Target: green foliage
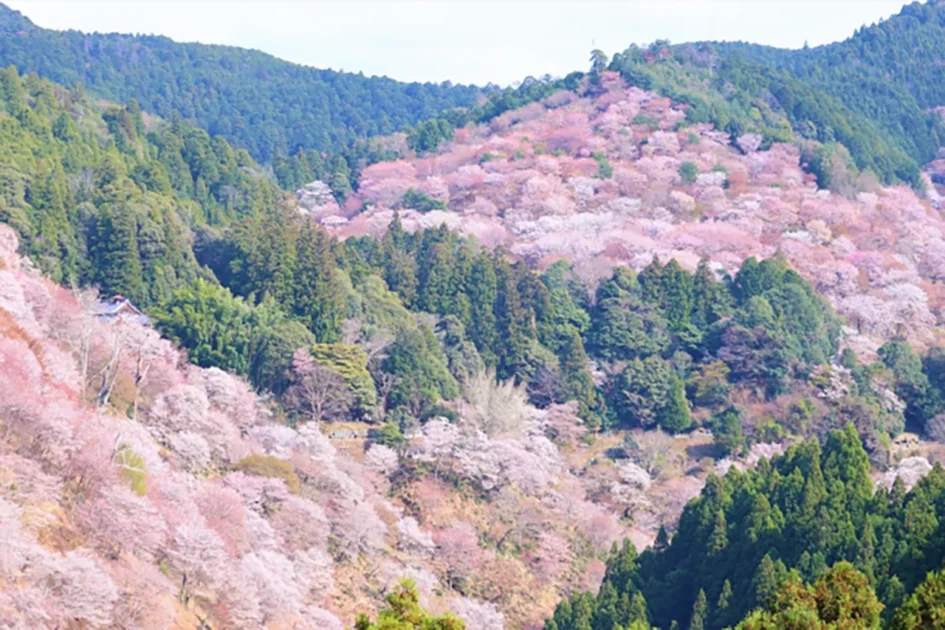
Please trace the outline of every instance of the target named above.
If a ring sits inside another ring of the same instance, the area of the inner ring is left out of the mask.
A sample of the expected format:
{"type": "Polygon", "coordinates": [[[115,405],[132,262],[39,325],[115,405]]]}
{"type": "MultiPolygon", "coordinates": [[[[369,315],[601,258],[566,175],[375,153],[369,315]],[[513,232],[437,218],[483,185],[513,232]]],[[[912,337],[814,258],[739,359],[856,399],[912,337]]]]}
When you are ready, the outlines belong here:
{"type": "Polygon", "coordinates": [[[630,270],[618,267],[611,278],[602,282],[598,288],[596,304],[591,312],[591,323],[588,335],[588,348],[592,354],[607,360],[626,360],[664,353],[668,350],[671,341],[666,320],[661,315],[658,308],[644,300],[636,278],[630,270]]]}
{"type": "Polygon", "coordinates": [[[594,358],[608,362],[631,361],[625,370],[617,371],[606,387],[608,406],[616,422],[651,426],[660,416],[678,431],[688,426],[682,389],[677,381],[684,380],[690,401],[701,406],[711,407],[724,405],[733,385],[754,387],[771,396],[790,390],[792,382],[836,353],[839,323],[828,305],[780,257],[759,262],[749,258],[731,283],[721,282],[703,262],[693,275],[683,270],[674,260],[664,266],[656,259],[636,276],[630,270],[619,268],[599,285],[586,334],[588,352],[594,358]],[[672,406],[674,421],[666,420],[667,405],[672,406]],[[674,367],[670,367],[666,357],[673,357],[674,367]]]}
{"type": "Polygon", "coordinates": [[[377,395],[374,380],[367,368],[368,356],[362,348],[352,345],[337,343],[335,344],[317,344],[311,347],[310,352],[315,362],[329,368],[341,376],[354,398],[355,410],[358,415],[367,416],[372,412],[377,401],[377,395]]]}
{"type": "Polygon", "coordinates": [[[792,372],[807,371],[813,366],[823,363],[836,352],[840,323],[822,299],[782,258],[777,257],[759,262],[752,258],[746,259],[730,287],[737,306],[735,316],[727,322],[717,325],[708,333],[707,346],[728,364],[732,371],[730,380],[752,382],[762,386],[770,394],[780,393],[787,387],[787,380],[792,372]]]}
{"type": "Polygon", "coordinates": [[[928,574],[926,578],[913,594],[909,596],[896,613],[888,626],[889,630],[939,630],[945,626],[945,574],[939,570],[928,574]]]}
{"type": "Polygon", "coordinates": [[[437,323],[436,332],[447,360],[449,371],[458,382],[462,383],[485,369],[485,365],[474,343],[468,339],[465,328],[459,318],[448,314],[437,323]]]}
{"type": "Polygon", "coordinates": [[[116,449],[114,458],[119,468],[119,473],[123,480],[128,483],[133,492],[140,496],[146,495],[147,491],[147,469],[143,458],[126,444],[120,444],[116,449]]]}
{"type": "Polygon", "coordinates": [[[598,170],[596,177],[600,179],[609,179],[613,177],[613,169],[605,153],[595,152],[592,156],[598,164],[598,170]]]}
{"type": "MultiPolygon", "coordinates": [[[[685,627],[689,613],[697,607],[700,591],[705,593],[708,611],[704,628],[719,629],[746,620],[742,628],[878,628],[881,604],[891,607],[919,585],[928,571],[940,568],[944,553],[938,533],[945,518],[945,471],[938,465],[908,493],[899,482],[890,490],[872,488],[869,460],[854,427],[830,433],[822,447],[815,440],[792,447],[784,455],[744,473],[732,470],[723,478],[710,476],[700,497],[687,504],[671,542],[656,544],[631,563],[611,557],[601,594],[611,585],[618,598],[642,592],[653,625],[668,628],[674,621],[685,627]],[[712,606],[728,590],[723,612],[712,606]],[[791,619],[809,619],[811,625],[784,625],[791,619]]],[[[921,590],[908,610],[915,616],[936,597],[921,590]]],[[[589,596],[588,619],[599,610],[593,596],[578,595],[558,606],[560,611],[589,596]]],[[[558,625],[559,630],[583,627],[579,625],[558,625]]]]}
{"type": "Polygon", "coordinates": [[[627,539],[620,547],[615,544],[612,549],[608,560],[604,583],[597,597],[587,593],[576,593],[561,602],[556,609],[553,617],[546,622],[544,630],[585,630],[589,628],[625,628],[629,630],[649,630],[651,626],[648,619],[646,599],[632,581],[632,576],[638,569],[636,550],[627,539]]]}
{"type": "Polygon", "coordinates": [[[704,590],[700,589],[699,593],[695,601],[690,618],[689,626],[690,630],[704,630],[706,623],[706,618],[708,614],[708,606],[706,596],[704,590]]]}
{"type": "Polygon", "coordinates": [[[841,144],[833,142],[817,145],[812,149],[807,145],[801,156],[802,164],[817,177],[818,187],[831,190],[851,197],[856,190],[856,184],[855,180],[858,174],[858,170],[848,150],[841,144]]]}
{"type": "Polygon", "coordinates": [[[741,411],[732,405],[725,410],[715,415],[712,420],[712,429],[715,443],[720,449],[724,456],[736,455],[745,442],[742,432],[741,411]]]}
{"type": "Polygon", "coordinates": [[[905,5],[898,15],[858,29],[854,36],[837,43],[795,51],[738,43],[709,45],[716,53],[725,55],[734,53],[762,64],[780,67],[817,89],[823,90],[854,111],[875,121],[915,162],[924,163],[933,158],[943,139],[941,123],[931,109],[945,102],[945,90],[938,79],[936,61],[945,49],[945,11],[940,3],[913,3],[905,5]]]}
{"type": "Polygon", "coordinates": [[[696,164],[690,161],[685,161],[679,166],[678,173],[684,184],[689,185],[694,184],[699,174],[698,168],[696,164]]]}
{"type": "Polygon", "coordinates": [[[223,287],[198,278],[192,285],[182,287],[176,291],[166,305],[154,313],[157,324],[164,335],[188,350],[190,361],[205,368],[213,366],[240,374],[247,374],[250,363],[250,348],[253,337],[254,309],[223,287]]]}
{"type": "Polygon", "coordinates": [[[410,579],[402,581],[386,598],[388,606],[378,614],[377,620],[373,622],[365,615],[359,615],[355,625],[355,630],[464,630],[466,626],[463,621],[449,613],[442,616],[434,616],[422,608],[419,603],[419,594],[414,583],[410,579]]]}
{"type": "MultiPolygon", "coordinates": [[[[937,145],[937,125],[927,113],[911,108],[905,120],[895,120],[903,106],[884,98],[884,111],[880,114],[876,106],[863,108],[863,92],[883,90],[877,81],[865,89],[852,81],[859,64],[839,64],[851,73],[844,79],[842,88],[823,73],[812,69],[802,80],[783,69],[765,65],[772,59],[784,60],[783,66],[792,65],[786,61],[794,52],[776,50],[767,56],[756,54],[759,48],[740,44],[708,44],[655,47],[661,54],[634,46],[614,56],[610,66],[632,84],[657,92],[688,105],[687,121],[691,123],[710,123],[736,137],[749,132],[761,134],[764,140],[762,148],[773,142],[788,142],[806,138],[825,144],[839,142],[847,148],[858,171],[872,171],[883,182],[902,181],[916,187],[920,186],[918,163],[930,160],[937,145]],[[923,149],[919,150],[909,133],[899,126],[900,121],[923,139],[923,149]]],[[[915,102],[907,96],[902,103],[915,102]]]]}
{"type": "Polygon", "coordinates": [[[400,204],[401,208],[416,210],[420,212],[428,212],[432,210],[445,210],[446,206],[441,200],[434,199],[423,193],[411,188],[404,194],[400,204]]]}
{"type": "Polygon", "coordinates": [[[198,276],[189,230],[210,230],[274,206],[278,193],[244,152],[237,152],[223,141],[178,121],[156,122],[146,134],[135,102],[125,107],[109,106],[104,111],[78,88],[68,90],[32,76],[20,77],[13,68],[0,70],[0,112],[4,113],[0,136],[0,219],[10,223],[20,235],[24,251],[54,280],[82,285],[98,283],[107,294],[122,293],[144,308],[168,298],[175,289],[198,276]]]}
{"type": "Polygon", "coordinates": [[[766,609],[754,612],[737,626],[738,630],[778,630],[789,628],[876,630],[880,629],[880,616],[883,606],[877,599],[866,577],[848,562],[840,562],[832,567],[812,585],[806,586],[794,572],[780,589],[766,609]]]}
{"type": "Polygon", "coordinates": [[[256,329],[256,347],[250,363],[248,377],[258,389],[271,391],[277,394],[283,393],[289,384],[287,376],[292,363],[293,354],[299,348],[311,348],[315,343],[315,337],[301,322],[290,320],[285,320],[270,326],[263,326],[256,329]]]}
{"type": "Polygon", "coordinates": [[[280,479],[284,481],[288,490],[293,493],[298,493],[300,488],[300,481],[294,467],[291,462],[271,455],[257,453],[242,458],[233,468],[250,475],[280,479]]]}
{"type": "Polygon", "coordinates": [[[407,138],[407,143],[409,148],[419,154],[427,153],[436,149],[441,142],[451,139],[453,135],[453,128],[450,122],[444,119],[436,119],[434,118],[423,122],[408,131],[407,138]]]}
{"type": "Polygon", "coordinates": [[[389,395],[389,403],[390,407],[406,406],[418,417],[423,411],[437,403],[441,398],[452,399],[459,394],[458,384],[449,371],[447,360],[442,351],[435,335],[428,327],[422,325],[417,328],[399,332],[385,359],[383,367],[386,372],[394,377],[395,381],[389,395]]]}
{"type": "Polygon", "coordinates": [[[408,444],[407,439],[405,438],[396,422],[386,422],[380,429],[376,430],[371,434],[371,438],[374,442],[388,447],[394,450],[398,453],[404,453],[408,444]]]}
{"type": "Polygon", "coordinates": [[[268,298],[275,300],[285,312],[306,325],[319,342],[328,343],[339,340],[345,304],[344,281],[338,267],[338,245],[331,237],[295,212],[287,210],[277,210],[267,215],[248,217],[233,228],[221,242],[201,252],[200,258],[233,293],[257,304],[268,298]]]}
{"type": "Polygon", "coordinates": [[[26,37],[4,37],[0,47],[0,61],[67,85],[81,83],[100,96],[117,102],[135,98],[143,109],[169,119],[176,110],[184,118],[249,150],[258,160],[269,161],[277,154],[287,155],[297,147],[333,152],[364,136],[388,134],[457,106],[470,107],[484,91],[469,85],[402,83],[386,78],[310,68],[283,61],[262,52],[232,47],[175,42],[164,37],[54,31],[37,27],[5,6],[0,12],[0,31],[13,19],[29,24],[26,37]]]}
{"type": "Polygon", "coordinates": [[[608,408],[614,413],[616,422],[623,426],[639,426],[645,428],[660,427],[667,431],[674,433],[687,429],[691,423],[688,406],[681,381],[668,364],[657,356],[652,356],[643,360],[635,359],[629,363],[625,369],[613,377],[607,388],[608,394],[608,408]]]}
{"type": "Polygon", "coordinates": [[[945,410],[945,382],[943,369],[945,354],[941,348],[932,348],[924,361],[908,343],[894,340],[883,345],[879,350],[879,356],[884,365],[892,371],[896,393],[906,405],[905,417],[915,430],[922,430],[931,419],[945,410]]]}
{"type": "Polygon", "coordinates": [[[694,371],[687,382],[687,397],[696,405],[704,407],[714,407],[724,404],[727,400],[732,387],[728,380],[730,369],[723,361],[715,361],[702,365],[698,371],[694,371]]]}

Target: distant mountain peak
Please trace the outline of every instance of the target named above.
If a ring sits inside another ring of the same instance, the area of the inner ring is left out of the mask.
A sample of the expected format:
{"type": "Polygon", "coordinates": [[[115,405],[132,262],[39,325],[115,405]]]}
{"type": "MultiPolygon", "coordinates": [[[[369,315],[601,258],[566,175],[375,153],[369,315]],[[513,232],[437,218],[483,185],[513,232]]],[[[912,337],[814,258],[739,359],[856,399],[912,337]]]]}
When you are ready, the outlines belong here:
{"type": "Polygon", "coordinates": [[[26,16],[2,3],[0,3],[0,33],[9,34],[32,30],[36,27],[26,16]]]}

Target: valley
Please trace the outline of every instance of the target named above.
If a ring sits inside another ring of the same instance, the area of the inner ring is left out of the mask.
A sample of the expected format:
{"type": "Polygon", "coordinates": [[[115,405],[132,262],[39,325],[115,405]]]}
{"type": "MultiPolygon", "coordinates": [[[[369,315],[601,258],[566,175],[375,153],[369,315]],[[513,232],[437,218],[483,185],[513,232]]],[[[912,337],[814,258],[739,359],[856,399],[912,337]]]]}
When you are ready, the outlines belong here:
{"type": "Polygon", "coordinates": [[[916,3],[841,42],[796,50],[723,42],[634,45],[612,56],[594,49],[588,69],[504,87],[406,83],[290,64],[259,51],[174,41],[165,37],[50,30],[0,4],[0,415],[0,627],[12,628],[427,630],[910,629],[941,627],[945,523],[945,173],[940,56],[945,54],[945,3],[916,3]]]}

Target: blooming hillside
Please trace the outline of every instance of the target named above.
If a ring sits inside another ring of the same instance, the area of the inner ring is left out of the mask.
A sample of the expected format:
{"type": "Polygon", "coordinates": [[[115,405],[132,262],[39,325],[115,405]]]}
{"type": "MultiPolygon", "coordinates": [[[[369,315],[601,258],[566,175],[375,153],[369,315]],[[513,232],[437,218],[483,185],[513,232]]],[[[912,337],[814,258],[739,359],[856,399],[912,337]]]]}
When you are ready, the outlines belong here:
{"type": "Polygon", "coordinates": [[[414,578],[424,599],[435,610],[454,610],[474,630],[538,626],[560,598],[576,590],[595,590],[603,576],[603,557],[612,544],[628,534],[640,543],[652,537],[667,513],[675,516],[702,485],[696,476],[659,482],[659,468],[667,468],[673,439],[657,435],[641,444],[653,466],[596,464],[592,451],[579,441],[584,431],[570,404],[539,411],[527,404],[523,390],[484,379],[472,383],[455,423],[432,419],[405,444],[394,448],[345,435],[331,440],[312,422],[292,429],[271,414],[242,381],[218,369],[190,366],[170,343],[135,320],[98,321],[92,294],[70,292],[40,277],[16,252],[17,240],[11,228],[0,226],[0,623],[3,627],[172,628],[341,628],[359,613],[377,609],[388,589],[404,576],[414,578]],[[642,515],[632,531],[618,518],[632,505],[642,515]],[[643,489],[666,486],[659,500],[645,497],[643,489]]]}
{"type": "Polygon", "coordinates": [[[639,270],[655,256],[665,261],[671,257],[692,270],[702,256],[731,272],[748,256],[770,257],[779,250],[847,319],[856,346],[866,351],[875,341],[905,330],[918,343],[929,344],[935,336],[932,327],[940,320],[943,294],[938,282],[945,272],[945,225],[937,209],[938,195],[930,186],[927,200],[905,187],[882,188],[866,176],[841,186],[844,195],[818,189],[813,177],[802,170],[800,149],[787,143],[761,150],[761,138],[748,134],[731,142],[729,135],[704,124],[684,126],[686,108],[658,95],[625,85],[615,73],[604,73],[599,87],[582,97],[566,91],[497,118],[489,124],[457,130],[454,140],[435,154],[370,166],[363,171],[360,191],[342,209],[333,204],[304,204],[323,224],[341,236],[382,233],[397,209],[406,228],[445,224],[543,266],[553,260],[568,256],[588,279],[597,279],[614,265],[627,264],[639,270]]]}

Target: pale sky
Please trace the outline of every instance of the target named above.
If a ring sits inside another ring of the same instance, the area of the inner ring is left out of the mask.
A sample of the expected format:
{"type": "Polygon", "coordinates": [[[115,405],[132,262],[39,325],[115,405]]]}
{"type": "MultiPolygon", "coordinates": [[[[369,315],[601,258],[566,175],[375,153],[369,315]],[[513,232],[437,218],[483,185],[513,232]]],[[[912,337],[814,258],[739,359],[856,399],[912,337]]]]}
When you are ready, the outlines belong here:
{"type": "Polygon", "coordinates": [[[677,43],[695,40],[740,40],[785,47],[815,46],[848,37],[857,28],[897,13],[906,0],[364,0],[1,0],[46,28],[165,35],[175,40],[234,45],[262,50],[284,59],[311,66],[388,76],[400,80],[508,85],[529,75],[563,76],[574,69],[586,70],[592,44],[610,54],[623,50],[631,43],[645,44],[661,38],[677,43]]]}

